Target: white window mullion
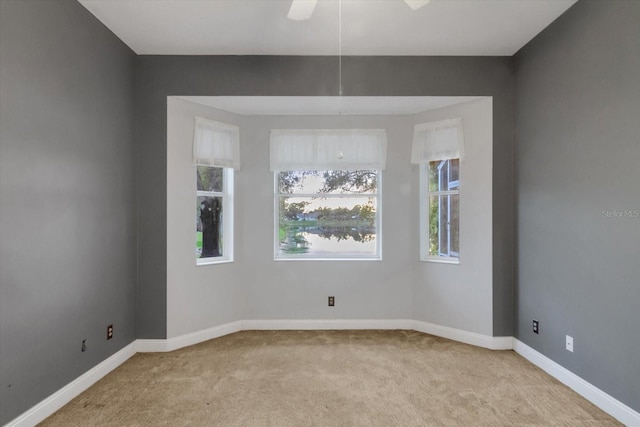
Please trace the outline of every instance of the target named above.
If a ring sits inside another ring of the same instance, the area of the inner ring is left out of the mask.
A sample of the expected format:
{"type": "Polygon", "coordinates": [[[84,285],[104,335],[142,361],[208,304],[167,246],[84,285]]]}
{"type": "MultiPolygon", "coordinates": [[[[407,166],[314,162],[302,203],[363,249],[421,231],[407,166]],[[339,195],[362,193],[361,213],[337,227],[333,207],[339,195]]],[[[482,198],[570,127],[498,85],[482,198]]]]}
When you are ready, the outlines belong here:
{"type": "Polygon", "coordinates": [[[447,221],[446,225],[447,235],[447,249],[446,256],[450,256],[451,254],[451,196],[447,196],[447,221]]]}

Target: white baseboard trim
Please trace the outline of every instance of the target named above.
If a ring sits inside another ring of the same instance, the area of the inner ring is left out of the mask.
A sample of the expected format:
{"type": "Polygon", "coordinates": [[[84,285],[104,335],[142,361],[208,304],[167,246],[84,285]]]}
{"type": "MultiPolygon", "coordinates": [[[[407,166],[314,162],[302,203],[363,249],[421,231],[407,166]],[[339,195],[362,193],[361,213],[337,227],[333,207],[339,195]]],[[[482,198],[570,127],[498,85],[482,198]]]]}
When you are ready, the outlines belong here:
{"type": "Polygon", "coordinates": [[[408,330],[412,329],[412,320],[400,319],[297,319],[293,320],[285,319],[278,319],[274,320],[242,320],[242,330],[367,330],[371,329],[390,330],[408,330]]]}
{"type": "Polygon", "coordinates": [[[168,352],[168,339],[137,339],[136,342],[136,352],[142,353],[159,352],[168,352]]]}
{"type": "Polygon", "coordinates": [[[640,413],[629,407],[557,363],[537,351],[514,337],[513,342],[513,347],[514,351],[558,380],[572,389],[595,405],[627,426],[632,427],[640,427],[640,413]]]}
{"type": "Polygon", "coordinates": [[[5,427],[31,427],[36,425],[54,413],[80,394],[123,363],[136,353],[136,342],[134,341],[119,351],[89,370],[73,381],[40,402],[22,414],[5,425],[5,427]]]}
{"type": "Polygon", "coordinates": [[[494,337],[466,331],[449,327],[443,326],[421,321],[412,321],[413,324],[411,329],[421,332],[445,338],[464,343],[493,350],[511,350],[513,347],[513,337],[494,337]]]}
{"type": "Polygon", "coordinates": [[[370,330],[374,329],[385,330],[413,330],[493,350],[509,350],[513,348],[513,337],[493,337],[429,323],[407,319],[266,319],[249,319],[229,323],[165,340],[159,339],[137,339],[137,352],[165,352],[172,351],[243,330],[370,330]]]}
{"type": "Polygon", "coordinates": [[[609,414],[628,426],[640,427],[640,414],[517,339],[510,337],[493,337],[421,321],[402,319],[343,319],[259,320],[255,319],[237,321],[168,339],[140,339],[136,340],[10,422],[4,427],[29,427],[34,426],[55,412],[92,385],[138,352],[169,352],[243,330],[342,330],[355,329],[413,330],[493,350],[514,350],[520,355],[578,393],[609,414]]]}
{"type": "Polygon", "coordinates": [[[210,328],[179,336],[171,338],[165,340],[161,339],[137,339],[137,352],[167,352],[172,351],[210,340],[216,338],[243,330],[243,321],[235,321],[210,328]]]}

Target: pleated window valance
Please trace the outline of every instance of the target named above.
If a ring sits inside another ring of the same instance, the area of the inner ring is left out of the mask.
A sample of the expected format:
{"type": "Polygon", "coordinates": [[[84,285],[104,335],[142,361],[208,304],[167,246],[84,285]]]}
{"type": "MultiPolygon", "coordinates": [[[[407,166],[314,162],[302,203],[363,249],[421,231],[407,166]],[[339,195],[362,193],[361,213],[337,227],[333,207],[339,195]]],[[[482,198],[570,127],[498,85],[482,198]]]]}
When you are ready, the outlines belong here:
{"type": "Polygon", "coordinates": [[[239,144],[239,127],[198,117],[196,117],[195,121],[193,145],[193,161],[196,166],[208,166],[232,168],[238,170],[240,167],[239,144]]]}
{"type": "Polygon", "coordinates": [[[416,164],[427,163],[431,161],[451,159],[462,159],[464,152],[464,138],[462,118],[455,118],[442,121],[419,124],[415,126],[411,157],[411,162],[416,164]]]}
{"type": "Polygon", "coordinates": [[[384,170],[386,166],[387,137],[385,129],[317,129],[279,130],[273,129],[270,135],[270,167],[272,171],[293,170],[384,170]]]}

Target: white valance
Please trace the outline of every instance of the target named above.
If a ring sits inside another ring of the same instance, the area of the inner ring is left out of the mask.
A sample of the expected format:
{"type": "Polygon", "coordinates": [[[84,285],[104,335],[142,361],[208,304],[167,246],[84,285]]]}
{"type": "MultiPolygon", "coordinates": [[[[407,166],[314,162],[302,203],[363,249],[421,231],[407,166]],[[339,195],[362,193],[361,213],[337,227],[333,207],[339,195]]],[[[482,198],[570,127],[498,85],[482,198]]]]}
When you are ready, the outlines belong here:
{"type": "Polygon", "coordinates": [[[414,129],[414,134],[411,157],[411,163],[419,164],[439,160],[453,159],[457,158],[462,159],[464,152],[464,138],[462,117],[447,120],[416,125],[414,129]]]}
{"type": "Polygon", "coordinates": [[[239,127],[206,119],[197,116],[195,120],[193,146],[193,161],[195,165],[200,166],[229,167],[238,170],[240,166],[239,145],[239,127]]]}
{"type": "Polygon", "coordinates": [[[387,138],[385,129],[320,129],[280,130],[273,129],[271,133],[270,142],[270,163],[272,171],[287,170],[368,170],[384,170],[386,166],[387,138]]]}

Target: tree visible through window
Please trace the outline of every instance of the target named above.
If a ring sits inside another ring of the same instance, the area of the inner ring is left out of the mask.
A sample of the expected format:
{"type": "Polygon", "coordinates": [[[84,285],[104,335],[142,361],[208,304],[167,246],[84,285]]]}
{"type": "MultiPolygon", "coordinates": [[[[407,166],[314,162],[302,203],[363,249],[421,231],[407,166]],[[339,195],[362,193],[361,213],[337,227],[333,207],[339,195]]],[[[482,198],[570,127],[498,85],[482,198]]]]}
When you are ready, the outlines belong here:
{"type": "Polygon", "coordinates": [[[378,216],[379,190],[378,186],[380,174],[377,170],[328,170],[322,171],[296,170],[294,171],[281,171],[276,174],[276,205],[277,215],[276,258],[379,258],[379,221],[378,216]]]}
{"type": "Polygon", "coordinates": [[[231,247],[225,247],[225,239],[230,239],[230,229],[229,224],[225,224],[225,218],[230,211],[229,191],[231,187],[232,173],[224,168],[204,166],[197,166],[197,173],[196,233],[196,257],[200,260],[204,260],[221,257],[231,259],[231,247]]]}

